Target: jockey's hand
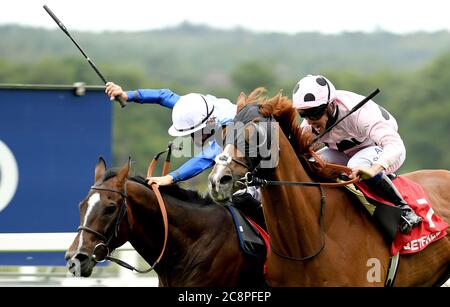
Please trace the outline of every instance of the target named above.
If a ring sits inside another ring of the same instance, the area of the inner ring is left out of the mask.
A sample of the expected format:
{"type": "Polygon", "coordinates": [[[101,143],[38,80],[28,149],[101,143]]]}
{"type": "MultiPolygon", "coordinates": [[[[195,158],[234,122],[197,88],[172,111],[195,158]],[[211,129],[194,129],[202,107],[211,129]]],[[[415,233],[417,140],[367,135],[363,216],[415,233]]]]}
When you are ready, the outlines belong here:
{"type": "Polygon", "coordinates": [[[355,178],[359,176],[362,180],[366,180],[372,178],[385,169],[381,165],[377,164],[374,164],[370,167],[365,167],[361,166],[353,168],[352,173],[348,176],[352,179],[355,178]]]}
{"type": "Polygon", "coordinates": [[[173,177],[170,175],[165,175],[167,176],[157,177],[151,177],[147,178],[148,182],[147,184],[150,186],[154,183],[155,183],[159,186],[163,186],[172,184],[173,182],[173,177]]]}
{"type": "Polygon", "coordinates": [[[106,85],[105,93],[109,96],[111,101],[115,100],[120,97],[125,101],[126,101],[128,100],[128,96],[126,92],[118,85],[112,82],[107,82],[106,85]]]}

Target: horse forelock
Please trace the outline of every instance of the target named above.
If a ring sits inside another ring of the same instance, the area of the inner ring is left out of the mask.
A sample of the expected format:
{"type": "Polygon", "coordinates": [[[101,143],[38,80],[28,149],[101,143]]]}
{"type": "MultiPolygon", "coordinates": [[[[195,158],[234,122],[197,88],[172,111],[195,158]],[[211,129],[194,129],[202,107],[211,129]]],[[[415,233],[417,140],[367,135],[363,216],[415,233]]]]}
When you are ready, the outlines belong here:
{"type": "Polygon", "coordinates": [[[107,169],[103,175],[101,179],[101,183],[103,183],[108,180],[116,176],[117,176],[119,169],[115,168],[110,168],[112,169],[107,169]]]}

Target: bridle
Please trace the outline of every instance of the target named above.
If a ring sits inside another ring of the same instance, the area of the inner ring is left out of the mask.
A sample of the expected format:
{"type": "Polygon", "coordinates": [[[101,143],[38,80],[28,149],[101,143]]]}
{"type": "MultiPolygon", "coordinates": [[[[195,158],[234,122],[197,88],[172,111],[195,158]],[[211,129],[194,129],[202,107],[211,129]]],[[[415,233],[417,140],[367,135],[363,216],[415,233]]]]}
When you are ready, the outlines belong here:
{"type": "Polygon", "coordinates": [[[127,200],[128,196],[127,193],[126,182],[125,185],[125,191],[99,186],[91,186],[91,190],[105,191],[117,193],[122,196],[120,203],[120,210],[115,222],[114,231],[108,236],[97,231],[87,226],[79,226],[76,232],[85,231],[95,235],[97,237],[103,242],[97,244],[94,248],[92,253],[93,255],[93,260],[98,263],[108,260],[116,263],[126,268],[143,274],[152,271],[161,259],[164,253],[167,241],[168,233],[167,213],[160,193],[156,184],[152,184],[153,191],[155,192],[162,213],[165,231],[164,243],[160,254],[155,263],[145,270],[141,270],[119,259],[110,256],[113,250],[109,247],[113,239],[118,237],[119,230],[122,220],[127,214],[127,207],[128,209],[127,200]],[[99,256],[99,254],[104,256],[99,256]]]}
{"type": "Polygon", "coordinates": [[[118,237],[119,228],[122,220],[126,214],[127,210],[127,191],[123,192],[119,190],[105,187],[97,186],[91,186],[91,190],[106,191],[120,194],[122,197],[120,201],[119,215],[117,217],[115,223],[114,231],[108,236],[97,231],[87,226],[79,226],[77,230],[78,232],[82,231],[86,231],[94,235],[99,238],[102,242],[97,244],[94,248],[93,253],[93,257],[94,261],[98,262],[102,262],[106,260],[110,255],[110,245],[113,239],[118,237]],[[98,255],[103,253],[103,257],[98,255]]]}

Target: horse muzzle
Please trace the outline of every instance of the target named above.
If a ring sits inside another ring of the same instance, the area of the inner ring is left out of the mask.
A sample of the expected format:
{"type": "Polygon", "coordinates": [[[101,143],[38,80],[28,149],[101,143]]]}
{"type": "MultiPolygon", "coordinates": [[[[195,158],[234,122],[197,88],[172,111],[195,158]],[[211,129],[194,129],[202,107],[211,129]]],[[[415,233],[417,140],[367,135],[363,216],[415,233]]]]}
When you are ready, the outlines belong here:
{"type": "Polygon", "coordinates": [[[234,183],[232,174],[229,168],[224,168],[220,169],[220,167],[214,170],[209,176],[208,186],[210,194],[214,201],[222,203],[227,201],[231,199],[231,196],[233,191],[233,187],[234,183]]]}
{"type": "Polygon", "coordinates": [[[92,273],[93,267],[95,266],[96,262],[93,261],[87,254],[83,253],[78,253],[74,255],[74,256],[67,260],[67,267],[70,273],[75,277],[89,277],[92,273]]]}

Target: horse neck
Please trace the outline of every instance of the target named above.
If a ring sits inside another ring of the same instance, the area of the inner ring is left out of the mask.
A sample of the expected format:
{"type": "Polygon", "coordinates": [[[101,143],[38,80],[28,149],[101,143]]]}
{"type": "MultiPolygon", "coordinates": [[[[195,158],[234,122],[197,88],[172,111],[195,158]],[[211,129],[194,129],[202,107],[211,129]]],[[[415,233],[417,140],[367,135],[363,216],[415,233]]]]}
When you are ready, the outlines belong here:
{"type": "MultiPolygon", "coordinates": [[[[264,210],[269,233],[274,246],[278,249],[287,254],[300,255],[304,256],[309,254],[317,248],[320,237],[310,234],[319,234],[318,225],[318,221],[321,197],[319,189],[315,187],[275,185],[265,187],[262,191],[264,210]],[[291,240],[297,242],[301,244],[288,244],[291,240]]],[[[278,164],[273,173],[271,179],[278,181],[307,182],[313,182],[305,170],[284,134],[280,128],[279,137],[280,154],[278,164]]]]}
{"type": "MultiPolygon", "coordinates": [[[[224,241],[220,238],[225,232],[221,230],[221,223],[224,223],[226,212],[218,206],[211,206],[206,209],[193,206],[187,206],[173,197],[163,195],[169,224],[167,244],[162,259],[155,269],[161,282],[165,285],[184,285],[191,276],[195,264],[202,260],[203,254],[209,248],[224,241]],[[225,214],[215,214],[219,211],[225,214]]],[[[160,255],[164,240],[164,231],[163,218],[154,192],[138,183],[129,182],[128,186],[129,204],[130,242],[136,250],[148,263],[153,264],[156,258],[160,255]]]]}

